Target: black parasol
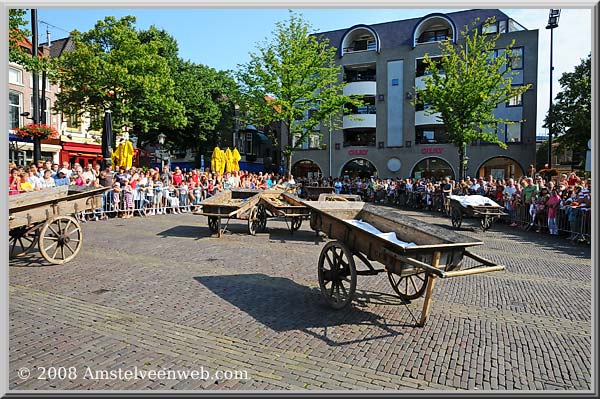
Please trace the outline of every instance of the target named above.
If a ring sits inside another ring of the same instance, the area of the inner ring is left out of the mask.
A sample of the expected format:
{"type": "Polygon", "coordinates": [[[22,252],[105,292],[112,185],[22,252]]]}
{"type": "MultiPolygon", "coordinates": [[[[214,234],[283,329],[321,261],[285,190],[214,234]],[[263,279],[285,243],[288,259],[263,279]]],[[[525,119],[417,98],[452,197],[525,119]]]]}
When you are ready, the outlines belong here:
{"type": "Polygon", "coordinates": [[[104,167],[111,165],[111,144],[113,139],[112,118],[110,110],[105,110],[104,120],[103,124],[102,143],[102,153],[104,160],[104,167]]]}

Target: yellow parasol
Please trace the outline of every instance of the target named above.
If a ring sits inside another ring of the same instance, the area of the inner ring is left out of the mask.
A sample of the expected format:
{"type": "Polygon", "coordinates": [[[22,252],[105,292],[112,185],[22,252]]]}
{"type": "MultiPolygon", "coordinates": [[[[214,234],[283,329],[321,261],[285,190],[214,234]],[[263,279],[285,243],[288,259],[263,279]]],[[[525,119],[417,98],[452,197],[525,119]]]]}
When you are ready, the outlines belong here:
{"type": "Polygon", "coordinates": [[[211,158],[211,172],[215,172],[218,171],[218,158],[220,150],[218,146],[214,148],[211,158]]]}
{"type": "Polygon", "coordinates": [[[226,161],[225,157],[225,153],[223,150],[219,150],[218,158],[218,171],[221,175],[224,173],[226,161]]]}
{"type": "Polygon", "coordinates": [[[131,141],[127,140],[123,145],[122,155],[120,161],[120,166],[127,168],[131,168],[133,163],[134,151],[133,146],[131,141]]]}
{"type": "Polygon", "coordinates": [[[120,142],[117,147],[112,153],[111,157],[112,165],[115,166],[120,166],[120,163],[123,156],[124,143],[120,142]]]}
{"type": "Polygon", "coordinates": [[[241,156],[237,148],[234,148],[234,150],[232,152],[233,169],[231,170],[238,171],[240,170],[239,163],[240,159],[241,161],[241,156]]]}
{"type": "Polygon", "coordinates": [[[233,165],[231,164],[233,163],[232,154],[231,150],[228,147],[225,152],[225,158],[226,162],[225,171],[226,173],[230,173],[233,169],[233,165]]]}

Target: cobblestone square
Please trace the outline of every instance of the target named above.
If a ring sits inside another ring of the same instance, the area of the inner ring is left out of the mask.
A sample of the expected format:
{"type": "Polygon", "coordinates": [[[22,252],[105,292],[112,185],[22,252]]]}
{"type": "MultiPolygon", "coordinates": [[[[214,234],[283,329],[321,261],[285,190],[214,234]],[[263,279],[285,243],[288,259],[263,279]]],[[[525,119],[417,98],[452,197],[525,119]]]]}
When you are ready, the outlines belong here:
{"type": "MultiPolygon", "coordinates": [[[[318,238],[306,223],[292,236],[282,221],[268,221],[268,233],[247,236],[245,222],[231,221],[230,233],[220,239],[211,237],[205,217],[185,214],[87,223],[83,225],[84,245],[75,260],[63,266],[34,266],[43,259],[36,253],[10,262],[10,364],[9,385],[11,389],[154,389],[199,390],[203,389],[276,390],[417,390],[495,389],[504,390],[591,390],[591,248],[575,245],[561,239],[513,229],[497,223],[487,232],[463,229],[463,234],[481,239],[485,243],[472,251],[506,267],[506,271],[437,281],[430,317],[424,327],[416,327],[423,299],[405,305],[394,295],[386,275],[359,277],[356,296],[351,307],[338,311],[330,309],[321,297],[317,277],[317,260],[326,238],[318,238]],[[86,370],[209,370],[212,378],[86,378],[86,370]],[[245,371],[247,378],[231,380],[215,371],[245,371]],[[52,378],[51,367],[67,371],[65,378],[52,378]]],[[[435,214],[406,212],[426,222],[450,227],[450,221],[435,214]]]]}

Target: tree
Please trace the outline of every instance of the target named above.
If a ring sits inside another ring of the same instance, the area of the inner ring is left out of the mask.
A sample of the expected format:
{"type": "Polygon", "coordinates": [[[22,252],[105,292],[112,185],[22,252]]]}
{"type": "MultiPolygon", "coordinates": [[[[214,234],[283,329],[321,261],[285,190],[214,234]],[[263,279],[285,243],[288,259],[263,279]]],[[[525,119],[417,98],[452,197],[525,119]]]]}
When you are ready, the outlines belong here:
{"type": "MultiPolygon", "coordinates": [[[[151,40],[147,43],[142,43],[134,27],[135,17],[127,16],[120,19],[110,16],[96,23],[94,28],[84,33],[76,31],[71,33],[74,44],[74,50],[64,54],[57,60],[58,77],[62,90],[57,96],[54,109],[67,114],[81,114],[88,112],[93,115],[102,115],[106,108],[111,109],[114,123],[117,128],[126,125],[133,127],[135,132],[142,141],[147,133],[159,126],[167,126],[171,128],[184,127],[186,123],[183,106],[174,99],[174,83],[168,63],[158,52],[159,47],[156,41],[151,40]]],[[[91,122],[91,129],[100,129],[102,121],[101,117],[91,122]]]]}
{"type": "Polygon", "coordinates": [[[277,22],[271,41],[266,41],[257,47],[257,53],[251,53],[249,62],[240,66],[236,76],[240,86],[241,96],[238,101],[242,112],[254,125],[265,126],[275,122],[281,122],[287,134],[287,142],[283,151],[286,162],[286,175],[290,177],[292,154],[314,134],[322,134],[315,127],[332,117],[339,123],[344,104],[362,105],[362,102],[342,94],[341,67],[334,64],[336,49],[330,45],[328,40],[311,34],[312,28],[302,17],[291,12],[289,20],[277,22]]]}
{"type": "MultiPolygon", "coordinates": [[[[515,123],[496,116],[493,111],[497,106],[525,92],[531,85],[511,86],[513,74],[510,67],[511,52],[514,41],[495,56],[495,47],[499,34],[493,35],[481,34],[476,27],[479,22],[478,18],[472,24],[472,30],[466,25],[461,33],[463,40],[455,46],[449,39],[440,43],[441,57],[440,61],[434,60],[426,54],[424,61],[429,76],[424,79],[425,89],[417,90],[417,103],[429,105],[428,114],[440,113],[439,117],[446,127],[448,140],[457,147],[459,158],[461,179],[464,179],[467,164],[466,155],[466,146],[477,140],[496,144],[505,149],[507,144],[498,139],[497,125],[515,123]]],[[[487,19],[484,26],[494,23],[495,19],[487,19]]]]}
{"type": "Polygon", "coordinates": [[[546,115],[544,127],[548,128],[551,123],[553,134],[557,134],[557,151],[573,150],[573,159],[585,159],[588,141],[591,137],[591,53],[586,59],[582,59],[580,64],[576,66],[573,72],[564,73],[559,80],[562,90],[557,94],[555,102],[552,107],[552,112],[546,115]]]}
{"type": "Polygon", "coordinates": [[[9,9],[9,58],[10,62],[14,62],[27,67],[31,61],[31,55],[24,51],[21,45],[26,41],[31,32],[25,27],[27,23],[25,18],[26,10],[22,9],[9,9]]]}

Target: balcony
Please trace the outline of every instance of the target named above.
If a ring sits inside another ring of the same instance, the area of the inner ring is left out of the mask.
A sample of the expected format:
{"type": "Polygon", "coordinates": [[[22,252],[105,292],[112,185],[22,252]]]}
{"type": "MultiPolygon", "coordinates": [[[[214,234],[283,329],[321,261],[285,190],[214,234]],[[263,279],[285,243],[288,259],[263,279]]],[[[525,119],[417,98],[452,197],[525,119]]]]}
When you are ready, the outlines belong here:
{"type": "Polygon", "coordinates": [[[376,129],[372,128],[365,129],[355,129],[343,130],[344,137],[343,146],[346,147],[352,146],[367,147],[372,147],[376,145],[376,129]]]}
{"type": "Polygon", "coordinates": [[[343,94],[347,96],[358,95],[358,96],[365,95],[369,95],[376,96],[376,81],[355,81],[346,84],[343,89],[343,94]]]}
{"type": "Polygon", "coordinates": [[[443,123],[440,118],[441,118],[441,114],[437,113],[429,115],[426,114],[426,111],[422,110],[424,111],[416,111],[415,114],[415,126],[424,125],[432,125],[443,124],[443,123]]]}
{"type": "Polygon", "coordinates": [[[376,114],[362,113],[356,113],[358,114],[346,115],[343,118],[343,129],[362,128],[376,128],[376,114]],[[358,118],[356,119],[351,119],[351,117],[358,118]]]}

